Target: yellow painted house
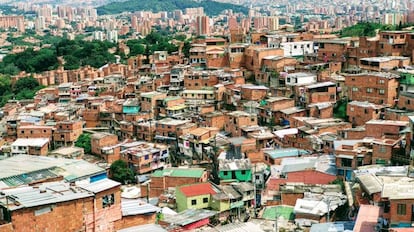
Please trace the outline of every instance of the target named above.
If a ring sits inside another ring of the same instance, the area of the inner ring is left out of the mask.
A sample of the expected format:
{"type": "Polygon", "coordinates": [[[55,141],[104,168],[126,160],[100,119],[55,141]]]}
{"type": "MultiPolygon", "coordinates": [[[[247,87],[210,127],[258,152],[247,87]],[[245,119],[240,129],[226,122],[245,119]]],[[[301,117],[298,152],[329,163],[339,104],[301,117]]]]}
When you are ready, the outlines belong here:
{"type": "Polygon", "coordinates": [[[176,195],[177,211],[179,212],[183,211],[187,209],[203,209],[211,207],[212,200],[212,196],[218,193],[209,182],[205,183],[198,183],[189,185],[185,185],[176,187],[176,195]]]}

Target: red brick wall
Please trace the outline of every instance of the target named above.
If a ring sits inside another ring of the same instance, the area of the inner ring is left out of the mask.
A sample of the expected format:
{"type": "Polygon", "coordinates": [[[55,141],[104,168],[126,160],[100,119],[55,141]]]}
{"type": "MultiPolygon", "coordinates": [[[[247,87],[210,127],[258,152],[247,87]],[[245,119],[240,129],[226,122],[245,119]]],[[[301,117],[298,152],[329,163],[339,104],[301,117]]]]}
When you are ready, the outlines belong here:
{"type": "Polygon", "coordinates": [[[130,227],[135,226],[155,223],[156,216],[155,212],[154,214],[147,215],[143,214],[141,215],[125,216],[121,219],[115,222],[115,231],[130,227]]]}
{"type": "Polygon", "coordinates": [[[406,200],[390,200],[390,222],[393,223],[406,222],[411,223],[411,208],[414,203],[414,201],[413,199],[410,199],[406,200]],[[397,214],[398,204],[406,204],[406,214],[404,215],[399,215],[397,214]]]}
{"type": "Polygon", "coordinates": [[[14,231],[12,223],[8,223],[6,224],[0,225],[0,232],[12,232],[14,231]]]}
{"type": "Polygon", "coordinates": [[[374,124],[368,123],[370,124],[366,124],[366,134],[372,137],[376,138],[380,138],[385,134],[399,135],[400,128],[399,126],[391,125],[378,124],[374,124]]]}
{"type": "Polygon", "coordinates": [[[301,199],[305,196],[304,195],[303,193],[281,193],[281,204],[284,205],[295,206],[296,202],[297,199],[301,199]]]}
{"type": "Polygon", "coordinates": [[[398,80],[393,79],[387,79],[387,78],[370,75],[354,75],[345,77],[345,86],[348,86],[348,91],[347,93],[350,100],[364,101],[368,101],[377,104],[385,104],[394,105],[394,99],[397,95],[398,80]],[[384,94],[379,94],[379,89],[384,89],[384,94]],[[353,87],[358,88],[358,91],[352,91],[353,87]],[[372,89],[372,92],[367,92],[369,87],[372,89]],[[380,80],[385,82],[382,85],[380,82],[380,80]]]}
{"type": "Polygon", "coordinates": [[[347,114],[349,118],[349,121],[355,126],[360,126],[365,125],[366,122],[373,119],[379,119],[380,114],[381,110],[380,109],[376,110],[370,107],[361,107],[356,105],[352,105],[348,104],[347,107],[347,114]]]}
{"type": "Polygon", "coordinates": [[[12,212],[12,221],[15,232],[56,231],[85,231],[84,217],[83,212],[89,213],[93,212],[93,198],[87,198],[85,199],[81,199],[74,201],[65,202],[56,204],[52,211],[38,216],[34,216],[34,211],[43,208],[44,206],[20,210],[12,212]]]}
{"type": "Polygon", "coordinates": [[[372,148],[373,146],[372,159],[372,163],[374,163],[375,164],[377,159],[388,160],[386,161],[391,160],[392,154],[392,145],[385,145],[374,143],[373,142],[372,148]],[[381,148],[382,146],[385,150],[383,150],[381,148]]]}

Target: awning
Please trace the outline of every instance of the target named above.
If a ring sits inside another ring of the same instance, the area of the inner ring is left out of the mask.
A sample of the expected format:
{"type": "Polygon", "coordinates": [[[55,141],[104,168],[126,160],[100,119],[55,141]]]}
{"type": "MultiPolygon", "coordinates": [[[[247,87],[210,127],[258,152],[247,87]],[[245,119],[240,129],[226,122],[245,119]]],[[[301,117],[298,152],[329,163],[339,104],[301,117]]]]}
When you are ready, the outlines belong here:
{"type": "Polygon", "coordinates": [[[340,154],[335,157],[339,158],[352,159],[355,157],[351,155],[340,154]]]}

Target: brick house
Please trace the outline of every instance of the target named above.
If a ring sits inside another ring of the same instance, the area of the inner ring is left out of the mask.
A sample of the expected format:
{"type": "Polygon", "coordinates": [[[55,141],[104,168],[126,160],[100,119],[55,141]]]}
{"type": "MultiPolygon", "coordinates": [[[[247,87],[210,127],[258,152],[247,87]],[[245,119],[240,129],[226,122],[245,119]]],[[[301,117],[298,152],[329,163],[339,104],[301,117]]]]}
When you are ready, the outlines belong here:
{"type": "Polygon", "coordinates": [[[113,134],[107,133],[96,133],[91,135],[91,152],[94,154],[99,156],[104,159],[108,163],[112,163],[117,160],[120,159],[120,147],[115,145],[119,144],[118,143],[118,136],[113,134]]]}
{"type": "Polygon", "coordinates": [[[361,126],[365,125],[365,123],[373,119],[380,119],[384,114],[385,106],[383,105],[379,105],[365,101],[364,102],[358,101],[352,101],[347,104],[347,113],[348,119],[352,124],[354,126],[361,126]]]}
{"type": "Polygon", "coordinates": [[[11,144],[11,155],[16,155],[25,154],[30,155],[45,156],[48,154],[50,142],[48,138],[19,138],[11,144]]]}
{"type": "Polygon", "coordinates": [[[26,125],[28,126],[22,126],[18,127],[17,132],[17,137],[20,138],[47,138],[50,140],[48,141],[53,141],[53,136],[55,129],[54,127],[50,126],[30,125],[26,125]]]}
{"type": "Polygon", "coordinates": [[[82,134],[83,129],[83,122],[81,121],[60,121],[56,123],[56,129],[53,135],[53,140],[55,148],[57,148],[63,146],[73,146],[76,141],[81,134],[82,134]]]}
{"type": "Polygon", "coordinates": [[[138,142],[126,143],[121,145],[121,159],[125,161],[133,172],[137,174],[142,174],[150,172],[159,169],[163,168],[165,165],[165,161],[169,154],[167,146],[162,144],[150,143],[139,141],[138,142]]]}
{"type": "Polygon", "coordinates": [[[149,197],[158,197],[166,192],[170,188],[187,184],[198,183],[206,182],[208,179],[208,175],[205,169],[201,168],[168,168],[161,170],[156,170],[150,177],[151,181],[149,187],[149,197]]]}
{"type": "Polygon", "coordinates": [[[246,126],[252,126],[257,125],[257,115],[250,114],[242,111],[232,111],[234,112],[230,112],[226,113],[226,119],[227,123],[224,126],[225,131],[231,133],[233,137],[240,136],[241,136],[241,127],[246,126]]]}
{"type": "Polygon", "coordinates": [[[264,86],[258,86],[245,84],[241,86],[241,99],[243,100],[247,100],[256,101],[264,99],[266,97],[269,90],[270,89],[264,86]]]}
{"type": "Polygon", "coordinates": [[[368,165],[372,164],[373,149],[372,148],[372,139],[363,139],[361,140],[340,140],[334,141],[334,151],[336,158],[336,164],[338,171],[338,176],[343,177],[347,180],[353,179],[353,170],[354,170],[361,166],[368,165]]]}
{"type": "Polygon", "coordinates": [[[8,190],[3,197],[0,198],[0,208],[5,214],[3,220],[11,224],[14,231],[45,231],[49,230],[70,231],[115,231],[114,222],[122,218],[120,199],[120,183],[108,179],[104,179],[99,181],[85,184],[81,186],[72,186],[68,183],[60,182],[52,182],[41,184],[38,188],[34,187],[21,187],[8,190]],[[26,223],[36,221],[35,228],[32,223],[26,223]],[[31,200],[39,199],[35,201],[31,200]]]}
{"type": "Polygon", "coordinates": [[[378,50],[379,55],[384,56],[401,56],[404,54],[404,50],[406,46],[406,37],[408,37],[404,31],[381,31],[379,34],[379,52],[378,50]]]}
{"type": "Polygon", "coordinates": [[[315,45],[317,46],[317,57],[318,61],[329,62],[327,61],[332,61],[343,62],[345,57],[347,53],[347,49],[351,46],[351,42],[350,40],[342,39],[333,39],[329,40],[323,40],[315,41],[315,45]]]}
{"type": "Polygon", "coordinates": [[[398,84],[398,80],[399,76],[394,74],[388,73],[363,73],[359,74],[346,75],[345,79],[345,85],[348,88],[347,93],[348,99],[354,101],[366,101],[377,104],[385,104],[391,106],[395,105],[395,99],[397,98],[398,84]]]}
{"type": "Polygon", "coordinates": [[[397,68],[401,68],[409,65],[410,63],[410,57],[394,56],[389,57],[385,56],[386,57],[369,57],[360,59],[359,67],[362,69],[372,71],[378,71],[376,72],[392,70],[397,68]]]}

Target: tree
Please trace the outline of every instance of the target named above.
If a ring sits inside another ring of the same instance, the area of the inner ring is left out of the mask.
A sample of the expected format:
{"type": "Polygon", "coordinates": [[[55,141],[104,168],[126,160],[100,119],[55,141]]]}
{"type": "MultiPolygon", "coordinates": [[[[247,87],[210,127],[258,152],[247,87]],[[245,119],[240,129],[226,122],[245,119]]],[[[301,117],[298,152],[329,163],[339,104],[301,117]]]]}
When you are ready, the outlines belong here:
{"type": "Polygon", "coordinates": [[[219,150],[218,149],[216,145],[214,145],[212,150],[209,154],[211,161],[211,166],[210,181],[211,181],[215,184],[219,185],[220,184],[219,169],[219,163],[217,155],[219,150]]]}
{"type": "Polygon", "coordinates": [[[13,92],[16,94],[21,91],[27,89],[27,90],[31,90],[35,89],[40,86],[38,81],[35,78],[31,77],[25,77],[17,80],[13,87],[13,92]]]}
{"type": "Polygon", "coordinates": [[[90,134],[82,133],[78,138],[76,142],[75,141],[75,146],[83,148],[85,153],[91,153],[91,139],[90,134]]]}
{"type": "Polygon", "coordinates": [[[111,164],[110,168],[111,174],[112,179],[121,183],[126,184],[135,180],[134,178],[134,174],[128,167],[126,162],[122,160],[118,160],[111,164]]]}

